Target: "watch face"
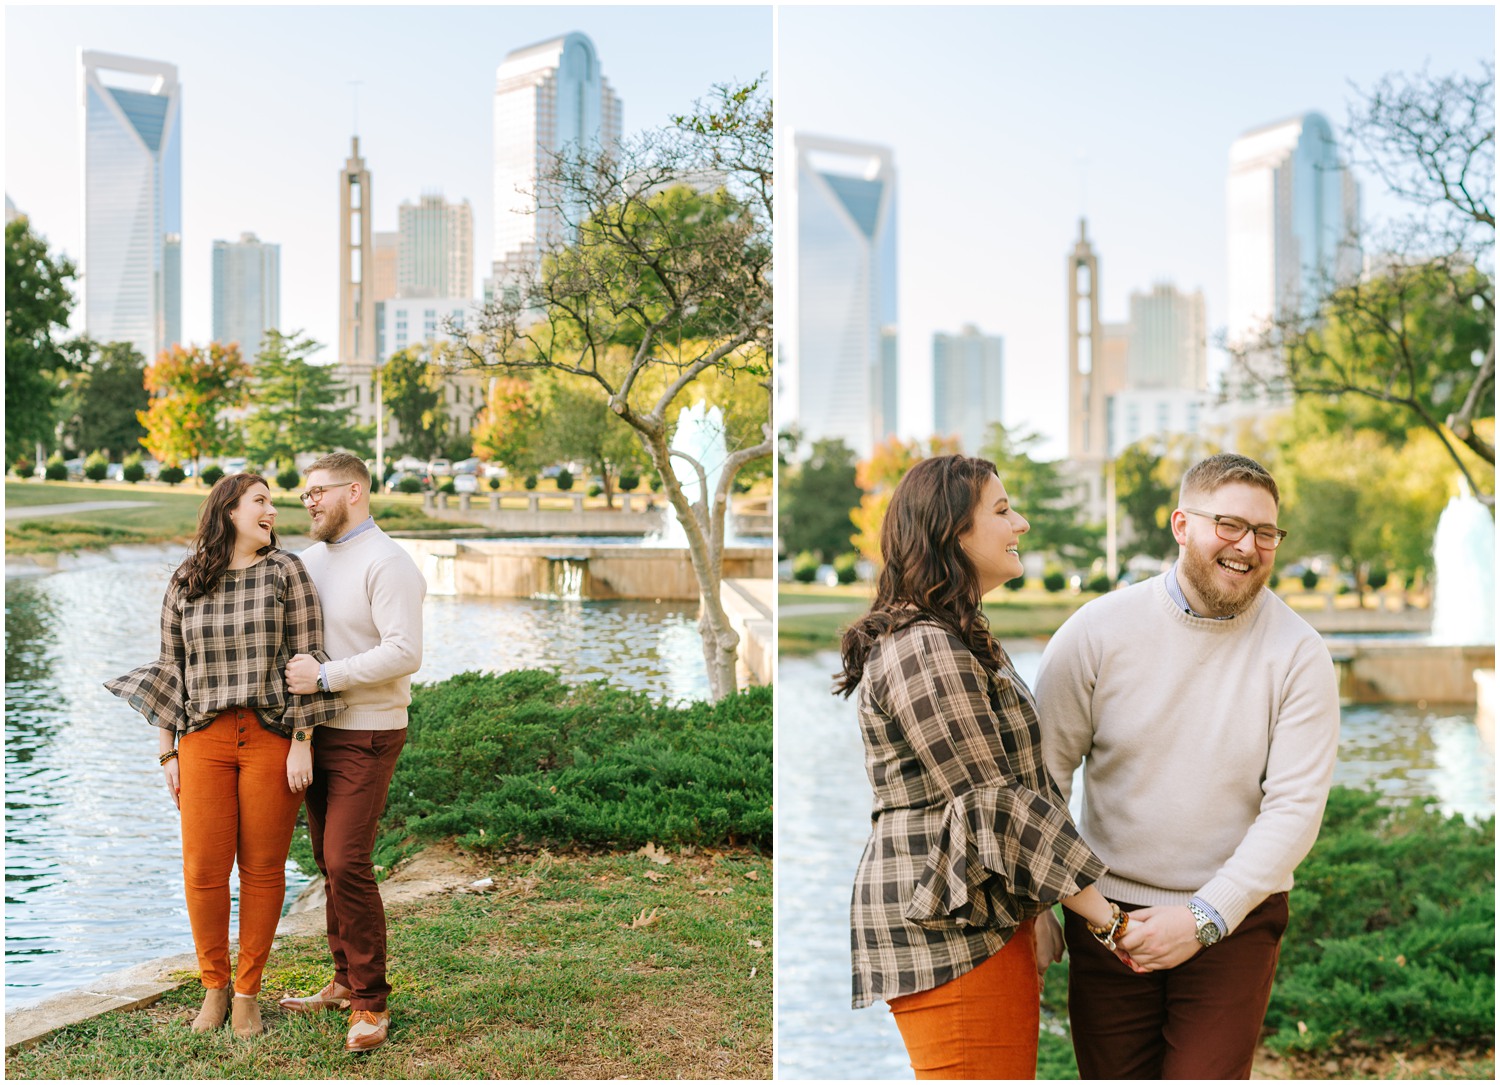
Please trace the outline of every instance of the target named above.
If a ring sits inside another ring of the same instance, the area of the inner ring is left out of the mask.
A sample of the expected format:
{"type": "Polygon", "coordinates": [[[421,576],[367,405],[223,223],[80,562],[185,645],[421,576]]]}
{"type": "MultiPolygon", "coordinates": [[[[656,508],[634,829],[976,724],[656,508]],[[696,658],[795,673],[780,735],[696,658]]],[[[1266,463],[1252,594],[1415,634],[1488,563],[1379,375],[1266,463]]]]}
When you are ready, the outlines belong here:
{"type": "Polygon", "coordinates": [[[1217,925],[1210,921],[1206,921],[1198,928],[1197,939],[1203,946],[1210,946],[1220,941],[1221,933],[1217,925]]]}

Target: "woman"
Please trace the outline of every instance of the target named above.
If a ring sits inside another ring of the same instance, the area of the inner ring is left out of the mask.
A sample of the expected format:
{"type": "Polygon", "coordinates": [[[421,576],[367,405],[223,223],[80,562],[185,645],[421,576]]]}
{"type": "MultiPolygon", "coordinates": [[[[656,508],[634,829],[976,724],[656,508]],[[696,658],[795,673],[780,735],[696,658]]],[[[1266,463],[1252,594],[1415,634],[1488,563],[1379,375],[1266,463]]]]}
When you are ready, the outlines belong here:
{"type": "Polygon", "coordinates": [[[989,629],[980,606],[982,595],[1023,573],[1017,544],[1030,525],[1013,507],[992,463],[968,456],[942,456],[922,461],[905,475],[893,492],[881,531],[882,569],[871,610],[845,632],[835,692],[848,696],[859,689],[858,712],[875,800],[872,831],[856,875],[851,911],[855,1009],[887,999],[919,1078],[1034,1078],[1042,971],[1061,955],[1061,935],[1050,907],[1055,901],[1080,914],[1108,947],[1129,921],[1092,885],[1106,870],[1080,838],[1041,757],[1037,717],[1030,693],[989,629]]]}
{"type": "Polygon", "coordinates": [[[311,728],[336,716],[342,703],[330,694],[288,695],[282,678],[287,660],[304,651],[324,660],[321,608],[312,582],[298,557],[279,549],[274,526],[277,513],[264,477],[242,473],[221,478],[204,502],[190,555],[171,577],[162,606],[160,659],[105,684],[159,729],[159,758],[168,790],[181,815],[187,907],[206,998],[191,1028],[199,1032],[222,1026],[230,1007],[229,872],[237,860],[240,873],[240,948],[231,1020],[236,1035],[252,1036],[263,1031],[256,996],[284,900],[286,859],[302,795],[312,779],[311,728]]]}

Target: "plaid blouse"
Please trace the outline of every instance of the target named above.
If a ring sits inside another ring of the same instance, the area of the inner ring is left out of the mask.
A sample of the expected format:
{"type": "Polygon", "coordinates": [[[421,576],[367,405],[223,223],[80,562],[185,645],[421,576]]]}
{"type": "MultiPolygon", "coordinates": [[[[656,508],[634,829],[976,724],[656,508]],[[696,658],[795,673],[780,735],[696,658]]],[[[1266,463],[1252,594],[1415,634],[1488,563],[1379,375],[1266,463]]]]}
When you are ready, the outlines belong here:
{"type": "Polygon", "coordinates": [[[238,706],[254,709],[264,727],[288,737],[297,728],[308,728],[329,721],[343,709],[343,702],[333,694],[289,695],[284,686],[284,667],[294,654],[309,653],[324,662],[322,609],[313,583],[299,557],[278,549],[247,569],[226,571],[213,591],[188,602],[178,584],[170,584],[162,604],[160,658],[104,684],[107,689],[142,713],[152,725],[184,734],[206,727],[223,710],[238,706]]]}
{"type": "Polygon", "coordinates": [[[851,906],[854,1008],[936,987],[967,972],[1001,949],[1021,923],[1096,881],[1107,870],[1077,834],[1065,803],[1042,761],[1040,733],[1033,698],[1003,651],[1000,671],[990,674],[957,636],[933,621],[919,621],[880,637],[867,659],[859,691],[858,716],[866,748],[866,768],[874,793],[871,835],[856,873],[851,906]]]}

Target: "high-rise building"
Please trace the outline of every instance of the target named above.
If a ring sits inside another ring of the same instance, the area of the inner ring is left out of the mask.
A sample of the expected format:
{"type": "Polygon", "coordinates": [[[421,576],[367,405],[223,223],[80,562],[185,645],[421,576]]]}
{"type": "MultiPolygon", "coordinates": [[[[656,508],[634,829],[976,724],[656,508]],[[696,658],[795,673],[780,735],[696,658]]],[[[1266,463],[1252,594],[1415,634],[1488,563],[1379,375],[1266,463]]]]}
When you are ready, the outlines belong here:
{"type": "Polygon", "coordinates": [[[242,233],[238,242],[219,240],[213,241],[213,339],[220,343],[238,343],[243,358],[250,362],[257,356],[266,331],[280,328],[279,293],[280,245],[261,242],[253,233],[242,233]]]}
{"type": "Polygon", "coordinates": [[[1228,287],[1226,319],[1230,348],[1252,347],[1272,319],[1306,313],[1334,279],[1344,280],[1358,272],[1358,186],[1340,158],[1331,127],[1320,113],[1313,112],[1253,130],[1236,139],[1230,149],[1227,194],[1228,287]]]}
{"type": "Polygon", "coordinates": [[[1190,294],[1179,291],[1171,283],[1157,283],[1147,292],[1132,291],[1129,298],[1129,343],[1127,352],[1126,383],[1131,389],[1205,389],[1208,384],[1206,310],[1202,290],[1190,294]]]}
{"type": "Polygon", "coordinates": [[[372,277],[373,297],[377,304],[396,296],[399,243],[400,236],[399,231],[378,231],[373,234],[374,272],[372,277]]]}
{"type": "Polygon", "coordinates": [[[786,320],[778,321],[783,361],[791,373],[784,395],[787,412],[807,441],[838,437],[861,458],[869,456],[875,443],[897,432],[896,374],[897,308],[896,173],[889,147],[797,133],[787,240],[789,251],[782,263],[793,280],[781,294],[786,320]]]}
{"type": "Polygon", "coordinates": [[[353,136],[350,155],[340,173],[340,325],[339,360],[345,363],[374,364],[376,348],[374,282],[375,264],[372,241],[372,216],[371,175],[359,151],[359,138],[353,136]]]}
{"type": "Polygon", "coordinates": [[[933,336],[934,435],[957,436],[963,451],[969,455],[978,455],[985,444],[989,424],[1002,421],[1003,337],[984,335],[975,325],[965,325],[957,335],[939,332],[933,336]]]}
{"type": "Polygon", "coordinates": [[[5,222],[8,224],[21,216],[21,214],[7,193],[5,196],[5,222]]]}
{"type": "Polygon", "coordinates": [[[468,200],[450,204],[440,193],[424,193],[417,204],[403,201],[399,208],[399,233],[397,263],[396,297],[407,298],[470,297],[472,293],[473,269],[473,214],[468,200]]]}
{"type": "Polygon", "coordinates": [[[497,69],[493,111],[494,201],[493,277],[501,281],[534,266],[540,250],[565,238],[566,223],[545,193],[539,192],[556,157],[572,149],[586,152],[615,147],[622,134],[622,103],[604,77],[595,46],[585,34],[574,32],[510,52],[497,69]]]}
{"type": "Polygon", "coordinates": [[[182,91],[174,64],[89,50],[79,50],[80,112],[83,135],[83,245],[81,291],[84,328],[89,337],[100,342],[129,341],[148,361],[181,339],[181,165],[182,91]]]}
{"type": "Polygon", "coordinates": [[[1079,237],[1067,259],[1068,282],[1069,410],[1069,458],[1079,464],[1101,465],[1108,456],[1107,427],[1107,399],[1125,386],[1129,338],[1127,325],[1102,323],[1100,316],[1098,259],[1086,234],[1086,220],[1081,219],[1079,237]]]}

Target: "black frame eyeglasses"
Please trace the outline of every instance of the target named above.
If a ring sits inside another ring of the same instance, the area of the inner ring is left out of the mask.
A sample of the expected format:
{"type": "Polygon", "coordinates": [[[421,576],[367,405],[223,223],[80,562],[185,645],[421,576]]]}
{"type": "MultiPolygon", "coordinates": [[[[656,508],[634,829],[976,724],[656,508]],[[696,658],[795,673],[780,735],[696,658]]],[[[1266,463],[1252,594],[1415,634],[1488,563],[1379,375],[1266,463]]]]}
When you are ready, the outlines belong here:
{"type": "Polygon", "coordinates": [[[1215,522],[1215,532],[1218,538],[1226,542],[1235,543],[1241,540],[1247,532],[1253,532],[1256,546],[1262,549],[1275,550],[1289,533],[1270,524],[1253,525],[1238,517],[1216,514],[1184,507],[1180,511],[1209,518],[1215,522]]]}
{"type": "Polygon", "coordinates": [[[312,487],[298,495],[301,502],[305,505],[318,501],[326,491],[337,488],[345,487],[355,484],[353,481],[312,487]]]}

